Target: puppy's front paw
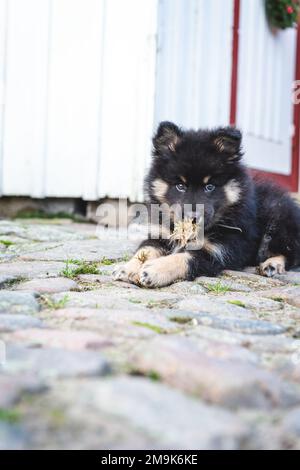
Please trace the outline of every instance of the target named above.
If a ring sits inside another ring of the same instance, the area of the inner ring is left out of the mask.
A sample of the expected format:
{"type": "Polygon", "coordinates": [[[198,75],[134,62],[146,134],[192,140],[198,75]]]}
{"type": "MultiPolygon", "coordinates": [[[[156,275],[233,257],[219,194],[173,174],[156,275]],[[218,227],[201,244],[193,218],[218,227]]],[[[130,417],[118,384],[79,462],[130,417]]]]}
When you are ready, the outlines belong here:
{"type": "Polygon", "coordinates": [[[272,277],[277,274],[284,274],[285,270],[285,257],[281,255],[280,256],[272,257],[268,259],[264,262],[260,264],[259,269],[260,274],[267,277],[272,277]]]}
{"type": "Polygon", "coordinates": [[[168,286],[174,281],[185,278],[187,273],[189,255],[186,253],[180,253],[166,256],[156,259],[144,263],[140,271],[139,278],[140,285],[151,288],[168,286]]]}
{"type": "Polygon", "coordinates": [[[143,265],[143,266],[140,271],[139,276],[139,282],[142,286],[151,288],[158,287],[164,285],[163,282],[162,273],[159,272],[158,267],[159,266],[155,267],[155,263],[153,262],[148,262],[143,265]]]}
{"type": "Polygon", "coordinates": [[[129,262],[124,265],[120,266],[119,265],[113,273],[113,276],[114,280],[133,283],[135,284],[139,284],[139,272],[142,265],[142,263],[139,259],[135,258],[132,258],[129,262]]]}

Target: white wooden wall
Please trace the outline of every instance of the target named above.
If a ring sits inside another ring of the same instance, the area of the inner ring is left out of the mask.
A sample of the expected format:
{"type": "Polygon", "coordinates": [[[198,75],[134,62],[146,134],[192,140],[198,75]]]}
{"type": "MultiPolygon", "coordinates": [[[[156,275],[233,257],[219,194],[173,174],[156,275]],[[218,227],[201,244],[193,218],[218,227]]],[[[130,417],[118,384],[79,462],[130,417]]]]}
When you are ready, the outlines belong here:
{"type": "MultiPolygon", "coordinates": [[[[173,120],[186,127],[208,127],[229,123],[233,11],[233,0],[0,0],[0,195],[21,195],[37,197],[81,197],[87,200],[96,200],[102,197],[128,197],[132,200],[141,200],[143,176],[150,160],[151,138],[155,125],[161,120],[173,120]]],[[[293,31],[274,37],[267,33],[261,0],[242,0],[239,75],[239,95],[238,124],[245,129],[246,142],[250,163],[259,168],[288,173],[290,164],[288,148],[291,134],[291,107],[286,95],[290,88],[294,57],[295,35],[293,31]],[[266,169],[266,158],[270,159],[266,169]]]]}
{"type": "Polygon", "coordinates": [[[2,105],[0,109],[0,151],[1,193],[7,195],[81,197],[91,200],[106,196],[128,196],[134,200],[141,197],[142,179],[145,164],[150,152],[150,140],[153,128],[155,69],[155,51],[157,12],[157,0],[0,0],[0,97],[2,105]]]}
{"type": "Polygon", "coordinates": [[[110,0],[0,0],[0,130],[0,193],[6,195],[24,195],[36,197],[82,197],[87,200],[95,200],[102,197],[128,197],[132,200],[141,200],[143,176],[150,159],[151,141],[154,126],[159,120],[170,119],[186,126],[210,126],[228,122],[231,55],[232,0],[110,0]]]}

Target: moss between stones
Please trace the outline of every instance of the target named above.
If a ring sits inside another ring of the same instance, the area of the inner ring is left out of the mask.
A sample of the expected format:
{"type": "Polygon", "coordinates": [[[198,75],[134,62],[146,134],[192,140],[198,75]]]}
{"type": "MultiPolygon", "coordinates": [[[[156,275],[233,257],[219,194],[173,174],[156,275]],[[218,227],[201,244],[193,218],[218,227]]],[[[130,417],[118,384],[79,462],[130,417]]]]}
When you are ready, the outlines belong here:
{"type": "Polygon", "coordinates": [[[146,372],[142,372],[138,370],[134,369],[133,368],[130,372],[130,375],[135,376],[148,378],[153,381],[157,382],[162,380],[161,376],[160,375],[157,371],[153,370],[150,370],[146,372]]]}
{"type": "Polygon", "coordinates": [[[129,297],[128,301],[134,304],[138,304],[142,303],[142,301],[138,299],[130,298],[129,297]]]}
{"type": "Polygon", "coordinates": [[[171,309],[173,308],[172,301],[166,300],[162,300],[158,301],[154,300],[151,300],[147,302],[146,307],[150,309],[155,308],[166,308],[171,309]]]}
{"type": "Polygon", "coordinates": [[[31,210],[24,210],[20,211],[16,214],[15,219],[46,219],[50,220],[57,219],[67,219],[72,220],[72,221],[81,223],[82,222],[86,222],[86,220],[83,216],[72,214],[65,212],[61,211],[54,213],[49,213],[42,210],[37,209],[33,209],[31,210]]]}
{"type": "Polygon", "coordinates": [[[1,284],[1,288],[10,288],[14,287],[22,282],[24,282],[28,280],[26,277],[20,277],[22,276],[18,277],[7,280],[1,284]]]}
{"type": "Polygon", "coordinates": [[[3,246],[8,247],[15,244],[14,242],[7,240],[0,240],[0,244],[5,245],[3,246]]]}
{"type": "Polygon", "coordinates": [[[19,412],[19,411],[12,409],[8,409],[0,408],[0,422],[5,422],[11,424],[13,424],[20,421],[21,416],[19,412]]]}
{"type": "Polygon", "coordinates": [[[182,324],[186,324],[192,322],[193,318],[189,317],[185,317],[176,316],[172,317],[171,316],[170,320],[177,323],[182,324]]]}
{"type": "Polygon", "coordinates": [[[151,330],[159,334],[166,334],[167,332],[167,331],[160,327],[156,325],[153,325],[149,323],[145,322],[133,321],[135,322],[132,322],[133,325],[143,327],[151,330]]]}
{"type": "Polygon", "coordinates": [[[242,307],[242,308],[246,308],[246,306],[242,301],[238,300],[228,300],[227,302],[230,304],[236,305],[242,307]]]}
{"type": "Polygon", "coordinates": [[[41,295],[43,296],[40,296],[40,299],[44,307],[45,307],[49,309],[57,310],[65,307],[69,299],[69,297],[70,296],[66,295],[61,299],[57,301],[54,300],[50,297],[45,295],[41,295]]]}

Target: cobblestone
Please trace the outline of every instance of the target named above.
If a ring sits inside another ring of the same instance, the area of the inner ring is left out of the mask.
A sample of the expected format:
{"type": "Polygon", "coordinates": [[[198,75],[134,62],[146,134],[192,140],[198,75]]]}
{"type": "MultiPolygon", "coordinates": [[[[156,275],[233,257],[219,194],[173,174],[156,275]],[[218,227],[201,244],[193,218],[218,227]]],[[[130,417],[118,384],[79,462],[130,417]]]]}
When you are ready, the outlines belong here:
{"type": "Polygon", "coordinates": [[[2,290],[0,293],[0,314],[3,313],[8,314],[6,313],[18,314],[16,313],[29,314],[33,314],[39,310],[39,305],[33,294],[27,293],[22,293],[11,291],[6,291],[2,290]]]}
{"type": "Polygon", "coordinates": [[[95,226],[87,224],[44,223],[0,221],[0,237],[8,242],[0,247],[0,370],[0,448],[74,449],[129,448],[152,449],[239,449],[300,448],[299,414],[300,398],[300,271],[292,271],[272,279],[263,278],[251,267],[242,272],[227,271],[219,278],[198,277],[194,282],[182,281],[162,289],[142,289],[132,284],[113,281],[111,274],[117,263],[126,261],[134,249],[135,242],[110,230],[101,234],[97,240],[95,226]],[[93,264],[93,274],[68,271],[67,267],[78,268],[81,261],[93,264]]]}

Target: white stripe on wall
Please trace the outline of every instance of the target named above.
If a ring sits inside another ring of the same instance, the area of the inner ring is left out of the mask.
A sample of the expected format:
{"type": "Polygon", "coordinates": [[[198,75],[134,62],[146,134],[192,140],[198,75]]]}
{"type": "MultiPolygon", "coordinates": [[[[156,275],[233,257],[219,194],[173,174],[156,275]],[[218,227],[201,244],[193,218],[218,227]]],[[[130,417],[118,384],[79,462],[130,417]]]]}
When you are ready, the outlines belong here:
{"type": "Polygon", "coordinates": [[[157,4],[152,0],[143,1],[139,0],[109,0],[106,6],[105,39],[103,70],[101,137],[100,162],[98,180],[98,195],[103,197],[107,194],[111,197],[128,197],[132,200],[142,200],[142,185],[145,166],[150,156],[151,147],[150,143],[153,127],[155,76],[155,64],[157,17],[157,4]]]}
{"type": "Polygon", "coordinates": [[[104,2],[100,0],[54,0],[52,7],[49,76],[48,105],[48,118],[46,160],[46,175],[45,188],[47,196],[56,196],[58,191],[61,196],[80,196],[84,195],[91,199],[95,198],[97,165],[99,138],[99,112],[101,85],[101,67],[103,15],[104,2]]]}

